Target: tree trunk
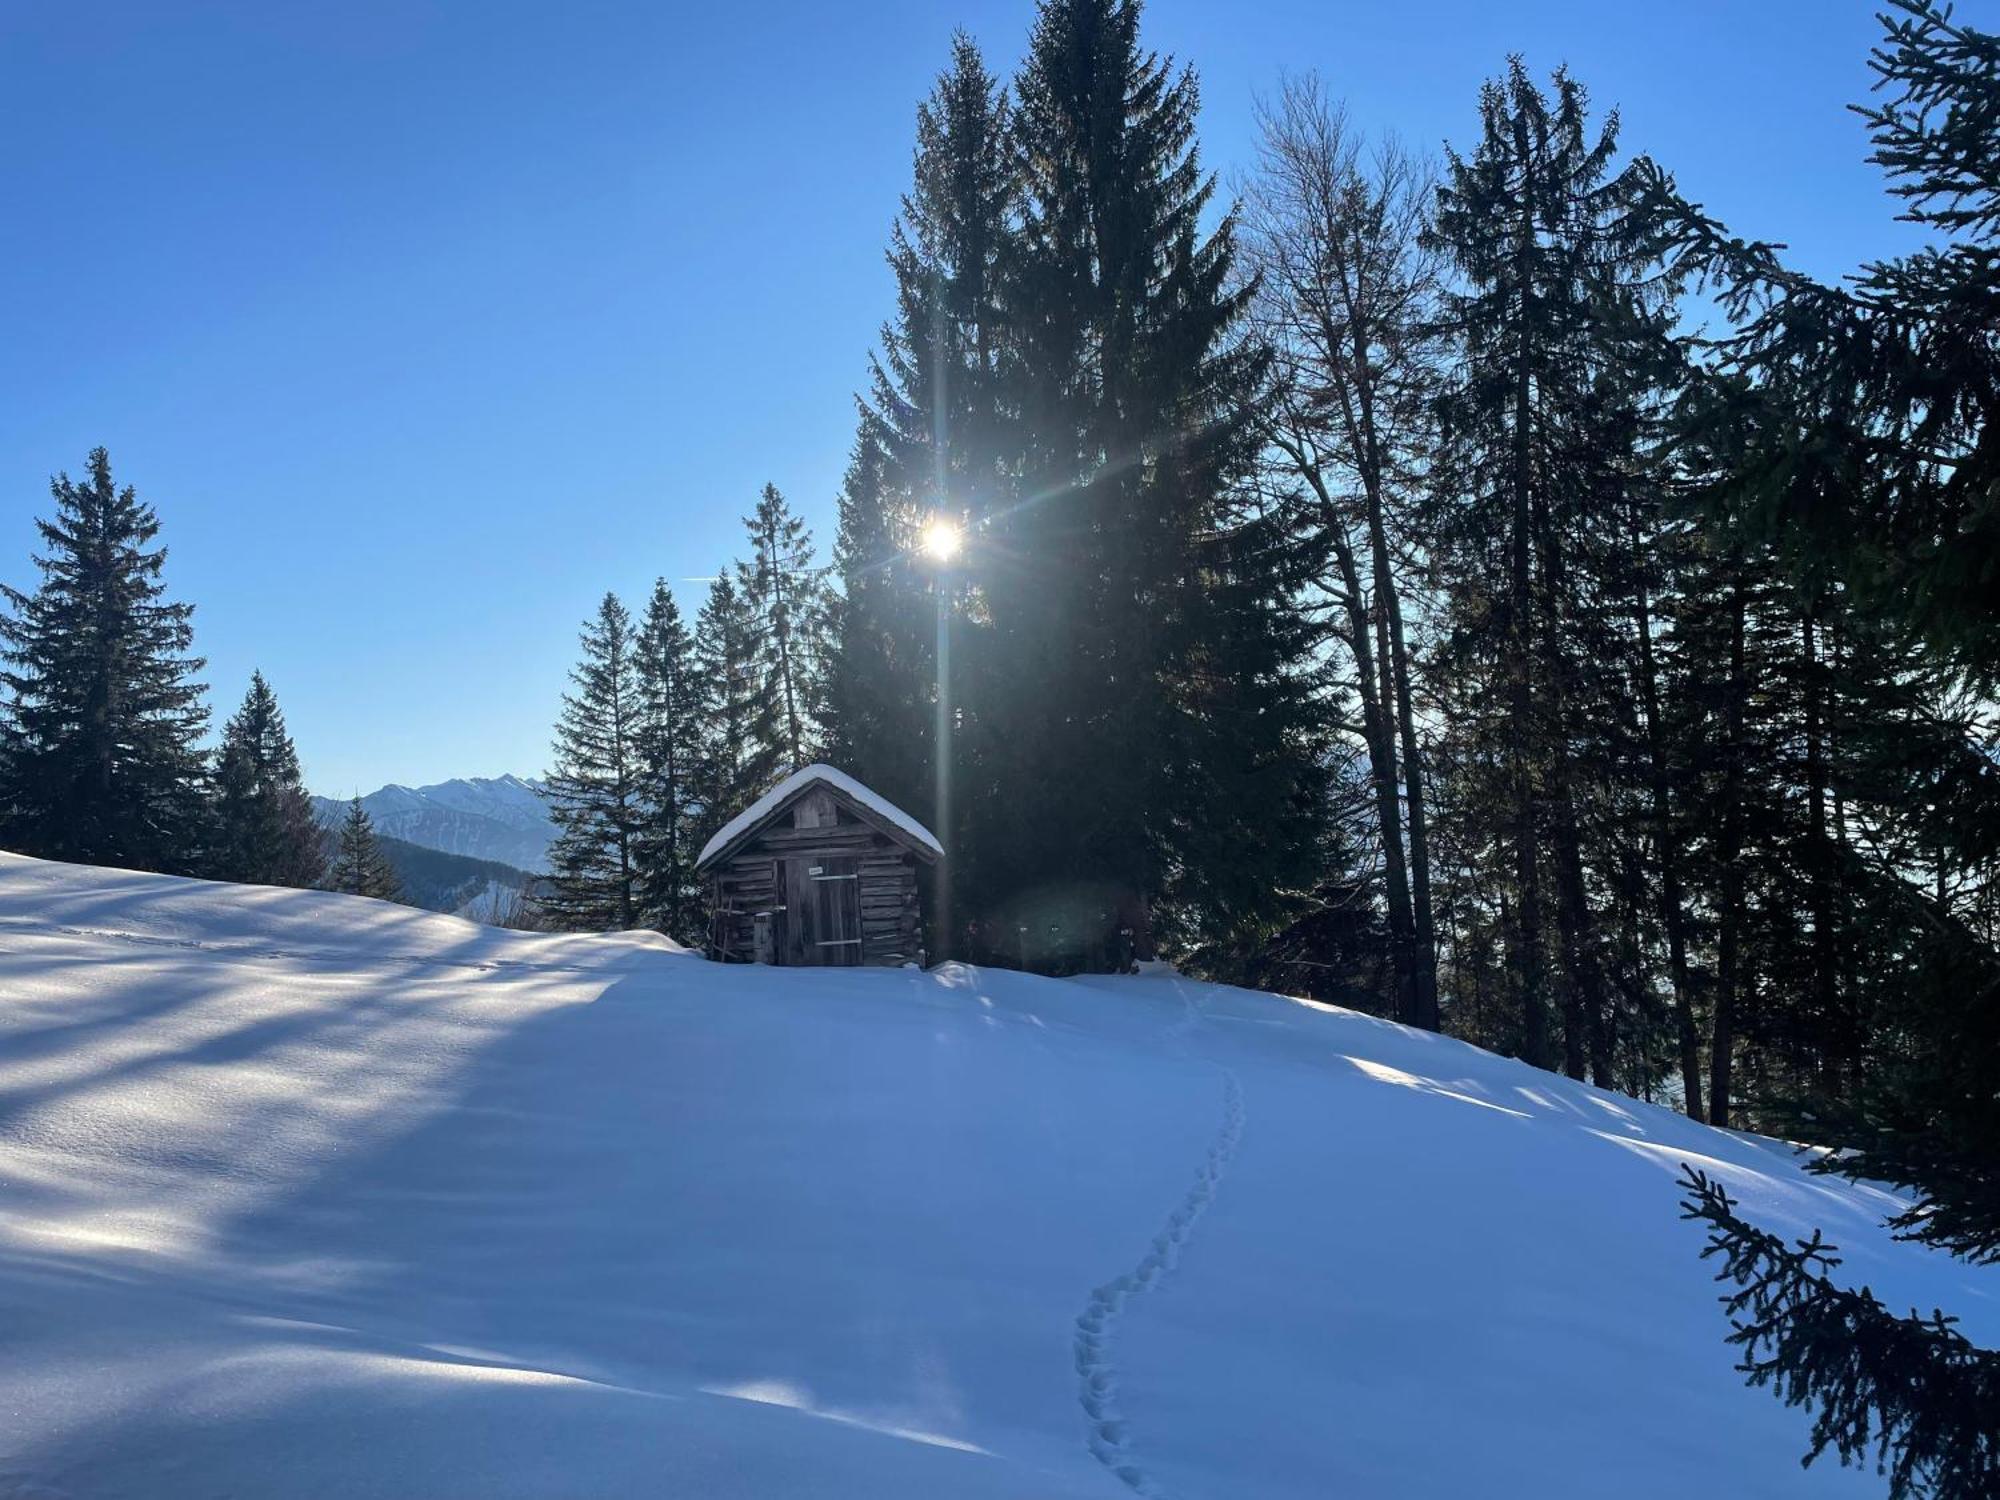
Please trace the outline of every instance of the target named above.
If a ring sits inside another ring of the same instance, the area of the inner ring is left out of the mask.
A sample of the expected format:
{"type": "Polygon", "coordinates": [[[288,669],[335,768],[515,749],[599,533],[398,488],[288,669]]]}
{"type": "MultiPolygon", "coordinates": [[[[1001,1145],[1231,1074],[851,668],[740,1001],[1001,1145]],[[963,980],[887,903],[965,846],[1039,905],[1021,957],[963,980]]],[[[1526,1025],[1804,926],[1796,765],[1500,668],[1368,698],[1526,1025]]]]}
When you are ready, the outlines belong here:
{"type": "Polygon", "coordinates": [[[1600,1086],[1610,1086],[1608,1053],[1605,1040],[1604,995],[1587,900],[1571,772],[1566,753],[1558,749],[1553,770],[1553,834],[1557,891],[1557,925],[1563,960],[1564,1072],[1579,1081],[1588,1076],[1600,1086]]]}
{"type": "Polygon", "coordinates": [[[1406,805],[1413,895],[1418,1024],[1430,1030],[1438,1030],[1442,1022],[1438,993],[1438,948],[1432,898],[1425,766],[1415,725],[1407,654],[1402,644],[1400,609],[1392,619],[1392,646],[1395,651],[1399,726],[1402,738],[1406,805]]]}
{"type": "Polygon", "coordinates": [[[1742,743],[1746,692],[1744,586],[1739,572],[1732,585],[1730,659],[1725,712],[1725,769],[1717,851],[1721,867],[1717,989],[1711,1045],[1709,1124],[1727,1127],[1730,1117],[1735,1013],[1741,981],[1740,954],[1745,883],[1742,865],[1742,743]]]}
{"type": "Polygon", "coordinates": [[[1521,301],[1516,356],[1512,469],[1512,524],[1508,620],[1511,787],[1517,911],[1510,934],[1513,942],[1512,966],[1522,1008],[1523,1056],[1533,1066],[1548,1067],[1552,1061],[1543,994],[1538,833],[1535,799],[1531,612],[1533,599],[1531,561],[1532,448],[1531,291],[1535,193],[1531,176],[1523,191],[1517,265],[1521,301]]]}
{"type": "Polygon", "coordinates": [[[1339,573],[1348,644],[1354,658],[1356,683],[1362,706],[1363,728],[1384,862],[1384,882],[1395,983],[1395,1018],[1409,1024],[1423,1024],[1420,1020],[1412,910],[1399,807],[1394,728],[1385,707],[1358,566],[1345,523],[1326,486],[1324,477],[1304,446],[1272,433],[1313,494],[1321,523],[1332,546],[1339,573]]]}
{"type": "Polygon", "coordinates": [[[1563,601],[1566,585],[1563,549],[1545,499],[1535,507],[1539,545],[1540,595],[1538,646],[1542,654],[1547,740],[1544,751],[1550,783],[1551,825],[1557,895],[1557,929],[1561,951],[1564,1071],[1580,1081],[1588,1074],[1601,1086],[1609,1086],[1610,1063],[1605,1037],[1605,1000],[1582,860],[1570,723],[1574,676],[1562,639],[1563,601]]]}
{"type": "MultiPolygon", "coordinates": [[[[1867,990],[1850,991],[1850,1002],[1858,1006],[1852,1018],[1852,1041],[1848,1049],[1846,1085],[1849,1093],[1860,1090],[1867,1061],[1867,1038],[1876,1034],[1876,1019],[1865,1010],[1867,990]]],[[[1835,776],[1831,789],[1832,827],[1836,865],[1836,892],[1843,887],[1851,856],[1843,781],[1835,776]]],[[[1836,610],[1830,625],[1832,681],[1837,684],[1847,681],[1842,648],[1844,610],[1836,610]]],[[[1828,728],[1828,760],[1837,764],[1840,753],[1838,727],[1842,720],[1837,714],[1828,728]]],[[[1836,930],[1835,964],[1842,967],[1850,963],[1847,931],[1836,930]]]]}
{"type": "Polygon", "coordinates": [[[1636,525],[1632,536],[1640,692],[1648,766],[1653,831],[1660,873],[1659,902],[1668,945],[1669,965],[1685,1111],[1698,1122],[1704,1116],[1699,1034],[1693,1009],[1691,977],[1688,960],[1687,921],[1682,892],[1682,861],[1678,830],[1674,822],[1661,724],[1657,664],[1654,652],[1649,593],[1636,525]]]}
{"type": "MultiPolygon", "coordinates": [[[[1645,902],[1646,877],[1637,840],[1629,836],[1621,840],[1620,861],[1619,942],[1619,988],[1628,1014],[1633,1017],[1640,1044],[1634,1049],[1637,1066],[1637,1093],[1649,1103],[1654,1101],[1655,1079],[1652,1069],[1652,1041],[1662,1031],[1655,993],[1648,970],[1641,927],[1641,912],[1645,902]]],[[[1614,1029],[1606,1043],[1615,1060],[1617,1037],[1614,1029]]]]}
{"type": "Polygon", "coordinates": [[[1403,844],[1393,735],[1382,703],[1366,608],[1363,602],[1355,559],[1343,532],[1329,514],[1328,521],[1345,590],[1350,642],[1363,709],[1363,725],[1384,859],[1384,881],[1396,982],[1396,1019],[1419,1025],[1413,921],[1403,844]]]}
{"type": "Polygon", "coordinates": [[[1415,725],[1409,666],[1398,591],[1394,580],[1378,479],[1369,489],[1368,526],[1374,569],[1376,611],[1387,638],[1380,640],[1384,711],[1393,715],[1394,730],[1400,742],[1404,798],[1408,832],[1408,862],[1412,904],[1411,976],[1412,994],[1411,1023],[1429,1030],[1438,1030],[1437,961],[1431,893],[1423,765],[1415,725]]]}
{"type": "MultiPolygon", "coordinates": [[[[1812,994],[1821,1034],[1830,1039],[1841,1035],[1836,937],[1837,901],[1834,889],[1834,847],[1828,824],[1828,770],[1825,737],[1824,682],[1819,666],[1816,618],[1817,601],[1809,601],[1801,616],[1801,634],[1809,831],[1809,903],[1813,929],[1812,954],[1812,994]]],[[[1821,1086],[1836,1096],[1843,1092],[1843,1051],[1832,1040],[1820,1061],[1821,1086]]]]}

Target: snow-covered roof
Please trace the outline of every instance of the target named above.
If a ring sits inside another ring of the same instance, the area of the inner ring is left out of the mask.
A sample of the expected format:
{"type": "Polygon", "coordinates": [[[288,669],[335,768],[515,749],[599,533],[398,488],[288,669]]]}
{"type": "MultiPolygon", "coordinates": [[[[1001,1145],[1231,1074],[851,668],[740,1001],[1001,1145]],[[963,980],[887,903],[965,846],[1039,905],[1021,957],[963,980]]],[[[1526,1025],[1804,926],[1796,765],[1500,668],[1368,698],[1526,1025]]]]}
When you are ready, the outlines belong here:
{"type": "Polygon", "coordinates": [[[696,862],[699,867],[769,817],[807,786],[819,782],[837,791],[941,857],[945,851],[936,836],[914,818],[843,771],[826,764],[814,764],[799,769],[780,781],[727,823],[704,846],[696,862]]]}

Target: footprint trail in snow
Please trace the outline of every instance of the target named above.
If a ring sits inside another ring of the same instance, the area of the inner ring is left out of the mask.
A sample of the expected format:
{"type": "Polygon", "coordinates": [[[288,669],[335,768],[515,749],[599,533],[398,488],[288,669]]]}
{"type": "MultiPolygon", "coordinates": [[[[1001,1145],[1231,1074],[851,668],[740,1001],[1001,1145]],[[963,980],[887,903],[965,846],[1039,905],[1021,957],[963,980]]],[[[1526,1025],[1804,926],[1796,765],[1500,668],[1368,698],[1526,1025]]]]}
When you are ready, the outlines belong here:
{"type": "Polygon", "coordinates": [[[1159,1500],[1167,1493],[1140,1462],[1132,1447],[1128,1422],[1118,1408],[1118,1377],[1112,1358],[1114,1340],[1124,1310],[1133,1297],[1156,1286],[1175,1268],[1196,1224],[1210,1204],[1240,1143],[1245,1117],[1242,1086],[1235,1073],[1222,1071],[1224,1097],[1223,1120],[1193,1185],[1153,1239],[1145,1256],[1130,1270],[1094,1289],[1075,1325],[1075,1354],[1080,1400],[1088,1425],[1088,1447],[1099,1462],[1137,1494],[1159,1500]]]}

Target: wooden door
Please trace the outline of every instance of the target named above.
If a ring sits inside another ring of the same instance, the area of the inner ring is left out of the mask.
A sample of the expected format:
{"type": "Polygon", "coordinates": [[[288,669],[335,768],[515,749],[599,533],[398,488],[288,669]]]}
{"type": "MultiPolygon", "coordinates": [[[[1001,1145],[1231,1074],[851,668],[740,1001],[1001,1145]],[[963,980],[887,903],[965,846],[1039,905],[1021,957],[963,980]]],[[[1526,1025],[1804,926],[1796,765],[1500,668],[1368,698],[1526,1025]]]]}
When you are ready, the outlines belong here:
{"type": "Polygon", "coordinates": [[[858,965],[861,961],[861,938],[858,859],[825,857],[791,862],[798,873],[793,883],[800,920],[796,925],[800,950],[797,961],[809,965],[858,965]]]}

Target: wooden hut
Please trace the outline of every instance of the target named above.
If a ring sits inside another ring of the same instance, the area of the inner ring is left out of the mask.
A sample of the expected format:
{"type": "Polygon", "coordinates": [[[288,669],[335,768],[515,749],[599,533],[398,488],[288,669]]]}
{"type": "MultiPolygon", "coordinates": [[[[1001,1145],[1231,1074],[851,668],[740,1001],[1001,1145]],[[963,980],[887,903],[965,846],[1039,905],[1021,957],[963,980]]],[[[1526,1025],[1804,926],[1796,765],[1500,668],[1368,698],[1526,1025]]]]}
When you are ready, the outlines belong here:
{"type": "Polygon", "coordinates": [[[944,853],[936,837],[919,822],[835,767],[813,764],[788,776],[726,824],[701,851],[696,868],[711,882],[711,951],[720,960],[788,965],[891,965],[921,960],[922,927],[917,864],[934,864],[944,853]]]}

